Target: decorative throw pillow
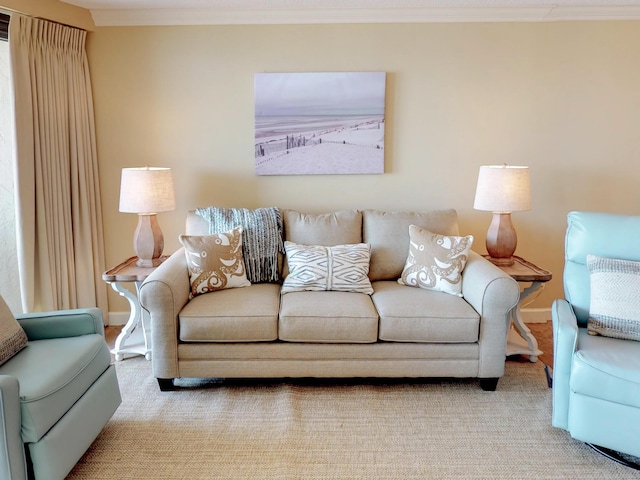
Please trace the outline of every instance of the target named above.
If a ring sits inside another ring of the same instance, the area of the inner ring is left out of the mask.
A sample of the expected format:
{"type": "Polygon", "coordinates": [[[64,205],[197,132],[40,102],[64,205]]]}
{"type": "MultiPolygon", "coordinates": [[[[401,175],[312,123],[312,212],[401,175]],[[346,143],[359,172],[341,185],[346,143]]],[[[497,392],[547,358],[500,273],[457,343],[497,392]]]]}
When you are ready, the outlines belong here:
{"type": "Polygon", "coordinates": [[[401,277],[397,280],[400,284],[433,290],[440,291],[457,296],[462,296],[462,272],[466,264],[473,241],[473,236],[451,236],[436,234],[411,224],[409,230],[410,243],[408,256],[401,277]]]}
{"type": "Polygon", "coordinates": [[[588,268],[590,272],[590,307],[587,327],[590,334],[640,341],[640,262],[627,260],[604,258],[589,254],[586,258],[588,268]]]}
{"type": "Polygon", "coordinates": [[[196,236],[181,235],[179,239],[185,250],[191,286],[190,298],[209,292],[230,288],[242,287],[251,285],[247,278],[242,250],[242,227],[237,227],[229,231],[212,235],[196,236]]]}
{"type": "Polygon", "coordinates": [[[283,282],[282,293],[302,291],[325,291],[329,290],[373,294],[373,289],[368,277],[370,254],[370,245],[365,243],[330,246],[312,245],[314,246],[301,245],[285,240],[286,255],[289,268],[289,273],[283,282]]]}
{"type": "Polygon", "coordinates": [[[2,298],[0,298],[0,365],[2,365],[26,346],[28,342],[26,334],[2,298]]]}

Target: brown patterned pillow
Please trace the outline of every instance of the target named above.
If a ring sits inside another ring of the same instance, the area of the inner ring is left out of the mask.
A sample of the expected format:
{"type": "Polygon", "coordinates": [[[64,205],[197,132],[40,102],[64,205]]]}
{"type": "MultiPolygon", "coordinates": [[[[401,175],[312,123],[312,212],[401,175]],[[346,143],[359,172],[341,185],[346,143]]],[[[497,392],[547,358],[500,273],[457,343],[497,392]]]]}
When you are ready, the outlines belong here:
{"type": "Polygon", "coordinates": [[[242,250],[242,227],[237,227],[229,231],[212,235],[196,236],[181,235],[179,239],[185,250],[191,285],[190,298],[209,292],[230,288],[242,287],[251,285],[247,278],[242,250]]]}
{"type": "Polygon", "coordinates": [[[26,334],[2,298],[0,296],[0,365],[2,365],[26,346],[28,342],[26,334]]]}
{"type": "Polygon", "coordinates": [[[461,237],[436,234],[411,224],[409,228],[410,244],[408,257],[402,274],[398,282],[405,285],[440,291],[457,296],[462,296],[462,272],[466,264],[473,241],[473,236],[467,236],[461,237]]]}

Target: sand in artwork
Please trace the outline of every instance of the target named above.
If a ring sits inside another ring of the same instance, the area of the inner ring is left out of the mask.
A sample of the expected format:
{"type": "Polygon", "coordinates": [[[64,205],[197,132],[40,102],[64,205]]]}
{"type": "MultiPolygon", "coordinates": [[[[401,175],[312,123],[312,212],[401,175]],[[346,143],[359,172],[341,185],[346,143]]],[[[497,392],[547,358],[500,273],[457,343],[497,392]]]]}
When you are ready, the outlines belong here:
{"type": "Polygon", "coordinates": [[[345,73],[256,74],[255,156],[255,172],[259,175],[333,174],[371,174],[384,173],[384,133],[385,127],[384,104],[385,72],[357,72],[345,73]]]}

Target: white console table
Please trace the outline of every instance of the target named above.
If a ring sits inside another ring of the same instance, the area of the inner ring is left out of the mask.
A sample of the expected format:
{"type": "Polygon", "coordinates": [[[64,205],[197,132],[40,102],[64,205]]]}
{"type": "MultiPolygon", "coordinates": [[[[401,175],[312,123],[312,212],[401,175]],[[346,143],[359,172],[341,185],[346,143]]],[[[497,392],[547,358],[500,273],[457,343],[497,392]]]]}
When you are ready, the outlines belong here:
{"type": "MultiPolygon", "coordinates": [[[[116,361],[120,361],[130,356],[143,355],[147,360],[151,360],[151,340],[150,335],[151,331],[148,313],[142,309],[138,297],[139,289],[142,283],[157,267],[137,267],[136,262],[139,258],[134,256],[103,273],[102,277],[104,281],[110,284],[114,291],[127,300],[130,306],[130,315],[127,322],[116,339],[114,347],[111,352],[115,355],[116,361]],[[128,283],[134,285],[135,292],[124,285],[128,283]]],[[[166,255],[162,260],[167,259],[166,255]]]]}

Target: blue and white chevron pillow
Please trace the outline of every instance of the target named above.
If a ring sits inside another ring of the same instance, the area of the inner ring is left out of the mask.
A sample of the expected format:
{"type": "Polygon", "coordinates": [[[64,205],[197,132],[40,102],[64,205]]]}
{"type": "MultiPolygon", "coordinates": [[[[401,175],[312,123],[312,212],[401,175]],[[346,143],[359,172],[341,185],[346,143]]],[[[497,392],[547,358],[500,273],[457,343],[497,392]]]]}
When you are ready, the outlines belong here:
{"type": "Polygon", "coordinates": [[[305,291],[339,291],[372,294],[373,290],[368,276],[370,261],[370,245],[365,243],[332,246],[308,245],[302,245],[286,241],[284,243],[289,272],[282,285],[282,293],[305,291]]]}

